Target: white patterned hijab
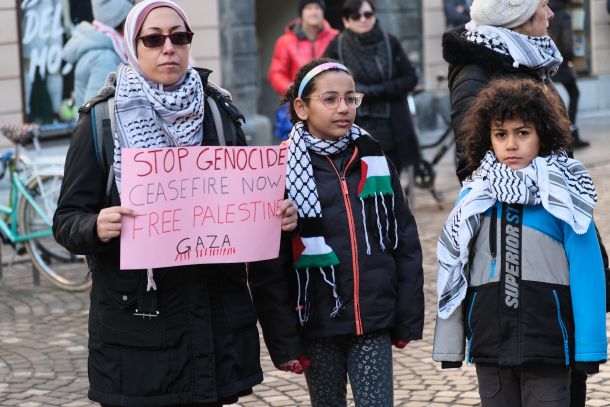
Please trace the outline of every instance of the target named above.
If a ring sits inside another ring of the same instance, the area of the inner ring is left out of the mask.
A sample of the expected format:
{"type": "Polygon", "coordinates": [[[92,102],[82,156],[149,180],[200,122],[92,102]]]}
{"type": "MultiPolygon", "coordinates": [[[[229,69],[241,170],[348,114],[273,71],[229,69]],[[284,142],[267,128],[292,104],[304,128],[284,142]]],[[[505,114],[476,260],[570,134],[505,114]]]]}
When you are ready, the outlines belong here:
{"type": "Polygon", "coordinates": [[[189,30],[191,26],[187,16],[183,9],[177,4],[170,0],[145,0],[135,5],[127,16],[124,26],[124,36],[128,62],[138,73],[142,75],[138,60],[137,54],[136,39],[145,20],[148,15],[153,9],[161,7],[168,7],[177,12],[182,19],[189,30]]]}
{"type": "Polygon", "coordinates": [[[198,72],[192,68],[188,68],[181,80],[170,86],[164,86],[145,77],[137,60],[136,39],[141,28],[151,10],[161,7],[169,7],[179,14],[188,29],[189,23],[185,13],[178,5],[169,0],[145,0],[134,7],[127,16],[124,33],[129,65],[119,65],[117,73],[114,112],[115,120],[114,151],[114,167],[116,184],[120,194],[121,170],[121,148],[135,148],[189,146],[201,144],[203,136],[204,100],[204,89],[198,72]]]}

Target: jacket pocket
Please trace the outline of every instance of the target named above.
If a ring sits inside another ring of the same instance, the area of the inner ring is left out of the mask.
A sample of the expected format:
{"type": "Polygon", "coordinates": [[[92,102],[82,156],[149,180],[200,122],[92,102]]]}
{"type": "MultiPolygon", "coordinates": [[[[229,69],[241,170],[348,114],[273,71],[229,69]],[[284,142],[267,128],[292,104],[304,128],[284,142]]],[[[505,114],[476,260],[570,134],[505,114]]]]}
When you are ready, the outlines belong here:
{"type": "Polygon", "coordinates": [[[565,362],[566,366],[570,365],[569,339],[568,332],[564,323],[562,316],[560,303],[557,291],[553,288],[553,296],[555,301],[557,312],[557,317],[558,323],[563,339],[564,348],[565,362]]]}
{"type": "Polygon", "coordinates": [[[466,321],[467,329],[467,336],[468,340],[467,344],[466,361],[468,363],[472,363],[473,359],[471,355],[471,350],[472,344],[474,337],[474,333],[472,325],[472,316],[476,300],[477,292],[474,292],[470,304],[467,309],[466,321]]]}
{"type": "Polygon", "coordinates": [[[101,270],[93,274],[94,282],[93,286],[92,301],[96,306],[96,316],[95,320],[99,338],[102,343],[109,345],[142,348],[156,348],[164,346],[164,327],[162,310],[157,316],[147,316],[137,315],[138,301],[142,291],[142,284],[146,285],[146,273],[142,270],[101,270]]]}

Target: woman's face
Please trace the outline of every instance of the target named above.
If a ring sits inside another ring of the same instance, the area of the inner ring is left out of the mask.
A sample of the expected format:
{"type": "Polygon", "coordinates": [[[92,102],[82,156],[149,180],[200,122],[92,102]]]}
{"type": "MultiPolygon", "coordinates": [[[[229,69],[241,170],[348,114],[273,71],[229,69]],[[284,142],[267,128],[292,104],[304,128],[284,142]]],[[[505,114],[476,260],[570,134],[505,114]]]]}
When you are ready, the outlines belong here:
{"type": "MultiPolygon", "coordinates": [[[[185,74],[189,64],[190,44],[182,45],[176,45],[172,44],[169,38],[165,38],[164,44],[160,47],[154,48],[149,48],[144,45],[141,39],[137,39],[136,50],[139,64],[143,74],[148,79],[166,86],[171,85],[179,81],[185,74]]],[[[148,15],[143,24],[138,37],[141,37],[152,34],[159,34],[168,35],[172,33],[188,31],[184,22],[177,12],[170,8],[166,7],[160,7],[152,10],[148,15]]]]}
{"type": "Polygon", "coordinates": [[[533,37],[538,37],[547,35],[547,30],[549,25],[549,21],[554,17],[554,14],[548,5],[548,0],[541,0],[539,5],[533,17],[525,23],[520,26],[515,28],[514,31],[533,37]]]}
{"type": "Polygon", "coordinates": [[[526,167],[539,155],[540,149],[540,139],[534,124],[530,122],[525,122],[520,119],[510,119],[503,122],[491,122],[491,142],[493,150],[498,162],[502,163],[514,170],[519,170],[526,167]]]}
{"type": "Polygon", "coordinates": [[[309,132],[317,138],[331,141],[336,140],[346,135],[354,122],[356,115],[356,107],[347,101],[352,101],[355,94],[355,85],[351,76],[344,71],[330,71],[319,74],[314,80],[314,88],[309,96],[295,99],[295,110],[300,120],[306,121],[309,132]],[[328,99],[340,97],[337,107],[328,107],[328,99]]]}
{"type": "Polygon", "coordinates": [[[350,16],[347,18],[343,18],[342,20],[345,27],[358,34],[364,34],[372,30],[376,22],[376,18],[373,10],[370,4],[366,1],[362,3],[362,4],[357,15],[350,16]]]}

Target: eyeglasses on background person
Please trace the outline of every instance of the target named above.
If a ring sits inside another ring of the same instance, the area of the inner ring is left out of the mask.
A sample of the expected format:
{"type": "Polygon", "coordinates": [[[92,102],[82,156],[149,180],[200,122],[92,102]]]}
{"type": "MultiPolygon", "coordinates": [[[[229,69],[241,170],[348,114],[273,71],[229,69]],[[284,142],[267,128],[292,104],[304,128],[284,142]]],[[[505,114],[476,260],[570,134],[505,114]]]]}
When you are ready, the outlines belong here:
{"type": "Polygon", "coordinates": [[[324,106],[330,109],[334,109],[338,107],[343,99],[347,106],[351,108],[357,108],[361,105],[364,95],[364,94],[356,92],[349,93],[343,96],[335,92],[325,92],[317,95],[313,95],[302,98],[305,99],[319,98],[322,102],[324,106]]]}
{"type": "Polygon", "coordinates": [[[142,40],[143,45],[148,48],[155,48],[162,47],[165,43],[165,42],[168,37],[173,45],[186,45],[191,43],[194,33],[189,31],[175,32],[167,35],[161,34],[151,34],[143,36],[137,37],[138,40],[142,40]]]}

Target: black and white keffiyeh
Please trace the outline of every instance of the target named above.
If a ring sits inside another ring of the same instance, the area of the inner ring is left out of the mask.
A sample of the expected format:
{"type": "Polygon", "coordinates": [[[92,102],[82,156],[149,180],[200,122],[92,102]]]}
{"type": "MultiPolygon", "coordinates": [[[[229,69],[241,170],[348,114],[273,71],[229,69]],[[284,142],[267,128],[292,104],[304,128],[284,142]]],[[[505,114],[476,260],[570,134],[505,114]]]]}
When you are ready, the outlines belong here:
{"type": "Polygon", "coordinates": [[[194,68],[189,68],[182,83],[174,90],[168,91],[154,87],[130,65],[120,65],[117,74],[117,78],[114,113],[115,117],[115,133],[114,160],[115,180],[120,194],[121,166],[121,148],[138,148],[184,146],[200,145],[203,137],[204,93],[200,76],[194,68]]]}
{"type": "Polygon", "coordinates": [[[497,53],[510,56],[514,60],[513,65],[516,68],[522,65],[535,70],[540,70],[547,76],[552,76],[557,70],[563,59],[560,52],[553,41],[549,36],[534,37],[528,36],[506,28],[490,26],[479,26],[474,21],[470,21],[466,26],[466,39],[471,42],[482,45],[497,53]]]}
{"type": "Polygon", "coordinates": [[[596,190],[587,171],[579,161],[568,158],[566,154],[536,157],[529,166],[516,172],[498,161],[492,151],[488,151],[477,170],[464,183],[461,193],[470,190],[456,206],[450,214],[442,230],[437,246],[437,254],[439,265],[437,288],[439,318],[447,319],[462,301],[466,293],[467,283],[464,271],[468,261],[468,246],[480,225],[483,213],[498,201],[514,204],[533,205],[541,204],[552,215],[565,222],[578,234],[584,234],[588,230],[597,200],[596,190]]]}
{"type": "Polygon", "coordinates": [[[298,214],[300,218],[310,218],[321,217],[321,209],[308,149],[322,156],[334,155],[344,151],[353,142],[366,132],[356,125],[343,137],[335,141],[328,141],[317,138],[304,129],[304,122],[299,122],[294,125],[290,137],[288,169],[286,180],[286,187],[288,191],[288,195],[298,208],[298,214]]]}

